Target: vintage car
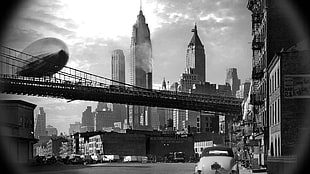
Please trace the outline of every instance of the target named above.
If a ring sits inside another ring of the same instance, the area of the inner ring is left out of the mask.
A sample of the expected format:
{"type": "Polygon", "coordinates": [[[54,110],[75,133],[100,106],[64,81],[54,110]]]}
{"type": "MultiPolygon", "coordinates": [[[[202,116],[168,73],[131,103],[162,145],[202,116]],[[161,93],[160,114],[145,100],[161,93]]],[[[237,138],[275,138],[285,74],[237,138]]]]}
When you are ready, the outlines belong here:
{"type": "Polygon", "coordinates": [[[203,150],[201,157],[199,161],[195,166],[195,174],[239,174],[238,165],[234,157],[234,154],[231,148],[227,147],[219,146],[216,146],[212,147],[208,147],[203,150]]]}

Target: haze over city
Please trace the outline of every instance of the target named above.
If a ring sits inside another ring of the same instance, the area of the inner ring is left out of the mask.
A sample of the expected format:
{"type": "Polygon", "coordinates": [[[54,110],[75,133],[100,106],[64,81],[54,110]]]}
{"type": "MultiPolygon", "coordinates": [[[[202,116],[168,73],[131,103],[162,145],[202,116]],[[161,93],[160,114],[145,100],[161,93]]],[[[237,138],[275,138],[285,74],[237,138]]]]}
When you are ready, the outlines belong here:
{"type": "MultiPolygon", "coordinates": [[[[34,0],[23,3],[12,18],[3,41],[4,45],[21,51],[32,42],[43,37],[55,37],[64,41],[69,46],[69,60],[67,66],[109,78],[111,78],[111,52],[116,49],[123,49],[126,61],[129,56],[130,40],[132,28],[141,7],[149,26],[152,44],[152,54],[153,88],[159,89],[164,77],[171,84],[179,80],[180,75],[185,69],[186,48],[192,36],[192,28],[197,24],[198,34],[205,48],[206,60],[206,81],[217,84],[224,84],[226,69],[232,67],[237,68],[239,77],[242,82],[249,77],[251,66],[251,20],[250,12],[245,8],[246,2],[242,0],[223,0],[215,2],[201,0],[192,2],[184,1],[167,1],[162,0],[152,1],[148,0],[142,1],[142,8],[139,0],[131,1],[122,0],[108,1],[94,1],[90,3],[86,1],[44,1],[34,0]]],[[[68,133],[69,124],[81,120],[82,113],[89,104],[94,109],[98,102],[73,101],[68,103],[67,100],[48,98],[17,96],[9,96],[13,99],[23,99],[37,105],[36,113],[39,107],[43,107],[47,115],[47,124],[52,125],[62,132],[68,133]]],[[[127,68],[126,82],[128,82],[129,74],[127,68]]]]}

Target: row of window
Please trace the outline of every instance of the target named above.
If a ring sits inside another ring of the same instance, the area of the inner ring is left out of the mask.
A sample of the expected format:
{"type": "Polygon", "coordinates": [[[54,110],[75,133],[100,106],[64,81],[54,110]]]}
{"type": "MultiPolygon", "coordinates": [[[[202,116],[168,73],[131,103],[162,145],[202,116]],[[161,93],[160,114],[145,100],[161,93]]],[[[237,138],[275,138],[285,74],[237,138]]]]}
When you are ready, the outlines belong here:
{"type": "Polygon", "coordinates": [[[281,141],[280,134],[276,134],[275,136],[271,136],[270,153],[271,156],[281,156],[281,141]]]}
{"type": "Polygon", "coordinates": [[[280,87],[280,72],[279,65],[278,65],[275,70],[271,72],[269,82],[269,93],[271,94],[275,91],[280,87]]]}
{"type": "Polygon", "coordinates": [[[280,123],[281,107],[280,102],[280,98],[279,98],[276,100],[271,104],[270,103],[269,110],[269,117],[270,115],[269,124],[270,126],[280,123]]]}

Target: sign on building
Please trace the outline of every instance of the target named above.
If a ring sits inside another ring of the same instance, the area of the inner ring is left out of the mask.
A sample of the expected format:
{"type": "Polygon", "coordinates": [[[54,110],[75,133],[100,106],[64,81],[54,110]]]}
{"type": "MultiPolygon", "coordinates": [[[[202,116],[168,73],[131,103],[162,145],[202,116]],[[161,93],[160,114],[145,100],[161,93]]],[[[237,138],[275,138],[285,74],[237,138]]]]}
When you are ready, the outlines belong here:
{"type": "Polygon", "coordinates": [[[284,80],[284,97],[287,98],[310,98],[310,74],[302,74],[300,75],[285,75],[284,80]]]}

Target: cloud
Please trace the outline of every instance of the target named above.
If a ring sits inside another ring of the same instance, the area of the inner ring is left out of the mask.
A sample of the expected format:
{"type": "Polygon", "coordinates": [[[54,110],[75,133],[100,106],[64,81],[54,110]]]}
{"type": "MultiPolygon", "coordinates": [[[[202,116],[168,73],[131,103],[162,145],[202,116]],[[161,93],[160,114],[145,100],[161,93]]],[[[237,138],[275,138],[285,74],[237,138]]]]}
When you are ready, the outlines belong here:
{"type": "Polygon", "coordinates": [[[44,31],[45,32],[49,33],[51,32],[61,36],[66,37],[74,34],[74,32],[58,26],[49,22],[47,22],[44,20],[42,20],[34,18],[28,18],[26,17],[22,19],[25,24],[26,22],[26,25],[25,26],[29,28],[36,28],[36,30],[44,31]]]}
{"type": "Polygon", "coordinates": [[[239,77],[245,79],[250,72],[250,63],[251,49],[247,46],[251,38],[250,27],[250,16],[243,1],[237,1],[223,0],[215,2],[208,0],[186,1],[185,0],[175,1],[159,0],[156,6],[159,10],[155,12],[160,19],[161,23],[161,28],[156,29],[151,35],[152,39],[154,60],[154,79],[155,83],[160,83],[163,77],[171,81],[178,81],[180,74],[184,72],[185,66],[186,49],[192,35],[191,30],[196,22],[198,29],[198,33],[200,38],[204,45],[207,58],[207,63],[206,67],[207,73],[207,80],[219,84],[224,83],[225,77],[225,69],[231,67],[237,67],[239,72],[239,77]],[[240,64],[240,62],[248,62],[245,64],[240,64]],[[164,72],[169,69],[169,73],[164,72]]]}
{"type": "Polygon", "coordinates": [[[218,23],[223,22],[233,21],[236,19],[233,17],[228,17],[230,16],[224,17],[219,17],[212,13],[209,14],[205,16],[200,17],[199,19],[202,21],[207,20],[211,20],[209,19],[213,20],[218,23]]]}

